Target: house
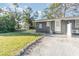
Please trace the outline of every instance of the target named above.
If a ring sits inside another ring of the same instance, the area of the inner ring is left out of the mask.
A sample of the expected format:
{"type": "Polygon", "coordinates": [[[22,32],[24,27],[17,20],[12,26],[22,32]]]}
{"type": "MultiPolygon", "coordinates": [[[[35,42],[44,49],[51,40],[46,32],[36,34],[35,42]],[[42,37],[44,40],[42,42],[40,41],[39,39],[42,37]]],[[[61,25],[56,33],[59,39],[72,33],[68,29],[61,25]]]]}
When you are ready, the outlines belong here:
{"type": "Polygon", "coordinates": [[[29,30],[29,24],[25,22],[22,20],[21,21],[20,19],[19,24],[21,28],[19,29],[24,30],[29,30]]]}
{"type": "Polygon", "coordinates": [[[63,18],[50,19],[41,20],[37,20],[35,21],[36,25],[36,32],[48,33],[55,34],[68,34],[66,35],[78,34],[79,32],[79,17],[61,17],[63,18]]]}

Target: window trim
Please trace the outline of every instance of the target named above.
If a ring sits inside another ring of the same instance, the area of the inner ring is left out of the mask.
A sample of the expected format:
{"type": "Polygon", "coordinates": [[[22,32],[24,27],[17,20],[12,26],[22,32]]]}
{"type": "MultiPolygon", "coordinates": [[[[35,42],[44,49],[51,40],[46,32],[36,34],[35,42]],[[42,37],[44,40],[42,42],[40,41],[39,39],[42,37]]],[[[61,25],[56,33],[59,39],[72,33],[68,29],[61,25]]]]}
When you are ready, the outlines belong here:
{"type": "Polygon", "coordinates": [[[76,20],[75,23],[75,28],[79,28],[79,20],[76,20]]]}
{"type": "Polygon", "coordinates": [[[40,22],[39,26],[40,30],[42,28],[42,24],[40,22]]]}

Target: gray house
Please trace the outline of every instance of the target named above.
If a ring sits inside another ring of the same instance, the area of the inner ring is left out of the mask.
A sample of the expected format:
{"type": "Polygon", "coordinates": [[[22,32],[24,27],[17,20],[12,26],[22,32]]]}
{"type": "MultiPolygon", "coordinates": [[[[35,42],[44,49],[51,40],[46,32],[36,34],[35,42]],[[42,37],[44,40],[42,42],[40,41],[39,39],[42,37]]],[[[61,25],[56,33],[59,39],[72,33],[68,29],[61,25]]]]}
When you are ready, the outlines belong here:
{"type": "Polygon", "coordinates": [[[79,17],[64,17],[62,18],[52,19],[38,20],[35,21],[36,25],[36,32],[48,33],[55,34],[55,33],[58,34],[68,34],[69,35],[74,34],[78,34],[79,32],[79,17]]]}

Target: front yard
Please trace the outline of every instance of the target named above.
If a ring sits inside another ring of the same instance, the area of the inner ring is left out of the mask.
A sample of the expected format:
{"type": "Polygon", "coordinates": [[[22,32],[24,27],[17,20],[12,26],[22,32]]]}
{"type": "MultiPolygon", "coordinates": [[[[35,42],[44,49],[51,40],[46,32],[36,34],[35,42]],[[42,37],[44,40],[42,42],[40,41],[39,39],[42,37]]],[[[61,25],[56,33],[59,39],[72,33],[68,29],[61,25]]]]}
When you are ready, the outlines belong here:
{"type": "Polygon", "coordinates": [[[4,33],[0,34],[0,55],[5,56],[11,55],[15,55],[19,52],[20,52],[21,49],[26,45],[37,39],[37,38],[41,36],[38,34],[34,34],[23,32],[15,32],[13,33],[4,33]]]}

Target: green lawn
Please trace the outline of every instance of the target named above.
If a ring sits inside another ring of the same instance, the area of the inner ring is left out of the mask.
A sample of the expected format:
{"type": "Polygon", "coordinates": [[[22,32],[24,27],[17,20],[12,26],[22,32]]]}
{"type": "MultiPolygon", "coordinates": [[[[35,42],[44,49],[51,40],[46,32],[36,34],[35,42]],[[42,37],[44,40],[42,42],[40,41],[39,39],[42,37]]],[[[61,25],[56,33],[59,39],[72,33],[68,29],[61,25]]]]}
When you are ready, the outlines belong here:
{"type": "Polygon", "coordinates": [[[26,45],[37,39],[37,38],[41,36],[38,34],[34,34],[23,32],[15,32],[13,33],[4,33],[0,34],[0,55],[2,56],[15,55],[26,45]]]}

